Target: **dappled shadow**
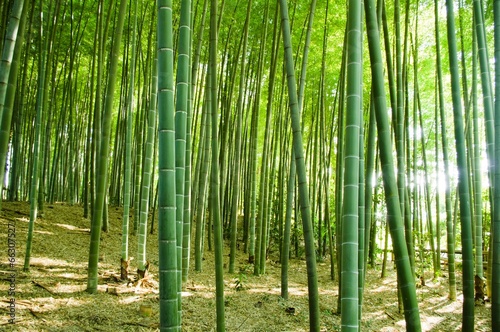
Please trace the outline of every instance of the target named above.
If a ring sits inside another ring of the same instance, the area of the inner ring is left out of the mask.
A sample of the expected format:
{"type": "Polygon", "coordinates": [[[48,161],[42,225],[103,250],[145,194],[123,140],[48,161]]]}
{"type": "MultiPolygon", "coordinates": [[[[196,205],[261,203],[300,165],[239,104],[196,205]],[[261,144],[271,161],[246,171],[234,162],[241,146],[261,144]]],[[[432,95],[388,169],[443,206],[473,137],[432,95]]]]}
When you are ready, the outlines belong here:
{"type": "MultiPolygon", "coordinates": [[[[44,217],[36,223],[30,272],[22,272],[29,213],[29,205],[25,203],[12,203],[4,202],[4,210],[0,214],[0,224],[7,224],[7,220],[16,220],[17,230],[16,264],[17,274],[16,296],[17,306],[15,331],[155,331],[158,327],[159,300],[157,283],[152,282],[150,287],[140,287],[118,280],[121,243],[121,210],[110,209],[110,231],[101,235],[98,287],[97,295],[86,293],[89,238],[89,221],[81,216],[81,207],[58,204],[47,207],[44,217]],[[151,315],[141,315],[139,309],[142,304],[151,305],[151,315]]],[[[285,301],[281,297],[280,266],[275,256],[266,264],[266,274],[258,276],[252,275],[253,266],[248,264],[246,253],[238,252],[236,258],[238,273],[232,274],[225,273],[225,295],[226,327],[227,331],[309,331],[306,262],[296,258],[290,261],[289,278],[289,299],[285,301]]],[[[361,331],[405,331],[404,316],[398,312],[395,272],[391,261],[387,269],[387,278],[381,279],[379,270],[371,269],[367,271],[361,326],[361,331]]],[[[203,272],[189,271],[189,279],[184,285],[182,296],[183,331],[211,331],[216,327],[215,282],[213,252],[204,252],[203,272]]],[[[453,302],[447,299],[447,279],[443,278],[417,289],[423,331],[456,331],[461,329],[461,279],[457,274],[458,300],[453,302]]],[[[329,264],[318,264],[321,331],[340,331],[340,315],[336,315],[338,302],[338,283],[329,280],[329,264]]],[[[158,274],[157,236],[149,236],[147,245],[148,259],[151,263],[150,276],[154,282],[158,274]]],[[[489,306],[476,309],[476,331],[488,331],[490,311],[489,306]]],[[[132,259],[130,270],[134,270],[137,239],[132,235],[129,240],[132,259]]],[[[0,330],[12,330],[10,325],[5,325],[8,315],[1,315],[0,330]]],[[[2,261],[0,272],[8,271],[7,265],[2,261]]],[[[0,286],[0,293],[7,289],[3,282],[0,286]]],[[[6,234],[0,234],[0,241],[6,238],[6,234]]]]}

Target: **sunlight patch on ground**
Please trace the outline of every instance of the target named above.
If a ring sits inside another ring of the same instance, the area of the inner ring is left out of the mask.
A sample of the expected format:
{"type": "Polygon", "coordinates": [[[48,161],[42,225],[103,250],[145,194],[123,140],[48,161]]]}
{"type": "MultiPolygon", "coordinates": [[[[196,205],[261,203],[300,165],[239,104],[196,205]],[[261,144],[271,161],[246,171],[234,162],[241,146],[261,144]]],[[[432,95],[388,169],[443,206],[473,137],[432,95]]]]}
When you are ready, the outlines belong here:
{"type": "Polygon", "coordinates": [[[400,332],[403,330],[398,329],[400,328],[388,327],[384,327],[379,331],[384,332],[400,332]]]}
{"type": "Polygon", "coordinates": [[[320,288],[319,290],[319,294],[324,295],[328,295],[337,296],[338,294],[338,289],[326,289],[320,288]]]}
{"type": "MultiPolygon", "coordinates": [[[[259,284],[244,284],[245,290],[250,293],[259,293],[276,294],[281,295],[281,286],[277,285],[272,288],[264,288],[259,284]]],[[[307,286],[298,284],[293,282],[288,288],[289,294],[293,296],[308,296],[308,291],[307,286]]],[[[338,288],[331,289],[322,287],[318,289],[320,295],[327,295],[338,296],[338,288]]],[[[230,288],[234,288],[234,284],[230,284],[230,288]]]]}
{"type": "Polygon", "coordinates": [[[105,285],[97,285],[97,291],[100,292],[106,293],[107,291],[108,285],[104,284],[105,285]]]}
{"type": "Polygon", "coordinates": [[[35,233],[49,235],[54,235],[54,233],[52,232],[47,231],[35,230],[35,233]]]}
{"type": "Polygon", "coordinates": [[[421,321],[422,331],[430,331],[436,326],[446,319],[444,317],[436,316],[428,316],[424,314],[420,314],[421,321]]]}
{"type": "Polygon", "coordinates": [[[398,331],[404,331],[406,327],[406,323],[404,319],[403,319],[401,320],[400,320],[396,322],[395,323],[396,326],[398,326],[398,331]]]}
{"type": "Polygon", "coordinates": [[[121,298],[119,301],[120,304],[130,304],[138,301],[142,299],[142,296],[139,296],[135,295],[133,296],[129,296],[121,298]]]}
{"type": "Polygon", "coordinates": [[[63,307],[72,306],[80,306],[86,304],[88,301],[77,299],[71,297],[67,298],[54,299],[53,297],[41,297],[33,299],[31,309],[32,310],[39,313],[44,312],[48,312],[57,310],[63,307]]]}
{"type": "Polygon", "coordinates": [[[72,225],[56,223],[54,225],[70,230],[77,231],[86,232],[90,232],[90,229],[88,228],[80,228],[72,225]]]}
{"type": "Polygon", "coordinates": [[[30,266],[34,267],[39,266],[43,267],[54,266],[66,266],[70,264],[66,261],[58,259],[53,259],[45,257],[32,257],[30,260],[30,266]]]}
{"type": "Polygon", "coordinates": [[[448,313],[461,312],[462,308],[462,302],[463,304],[462,298],[461,296],[457,296],[457,300],[453,302],[450,302],[445,305],[441,306],[440,308],[435,311],[438,313],[448,313]]]}
{"type": "Polygon", "coordinates": [[[377,287],[373,287],[372,285],[368,284],[367,283],[366,288],[370,290],[370,292],[378,293],[381,292],[389,292],[395,289],[395,286],[397,282],[395,278],[387,277],[382,279],[381,280],[381,285],[377,287]]]}
{"type": "Polygon", "coordinates": [[[294,296],[308,296],[308,293],[307,288],[295,288],[293,287],[288,289],[289,293],[289,295],[294,296]]]}
{"type": "Polygon", "coordinates": [[[184,290],[183,293],[190,293],[190,295],[193,295],[195,293],[202,292],[206,292],[210,291],[209,287],[202,285],[192,283],[191,285],[184,285],[183,288],[185,288],[185,292],[184,290]]]}
{"type": "Polygon", "coordinates": [[[54,291],[58,293],[76,293],[85,291],[86,287],[86,285],[80,284],[75,285],[63,284],[59,284],[55,287],[54,291]]]}
{"type": "Polygon", "coordinates": [[[71,273],[67,272],[65,273],[61,273],[57,276],[59,277],[69,279],[80,279],[85,278],[87,277],[83,274],[71,273]]]}
{"type": "MultiPolygon", "coordinates": [[[[245,287],[245,291],[249,293],[255,293],[260,294],[264,293],[268,294],[279,293],[280,291],[280,289],[272,288],[265,288],[252,285],[246,285],[245,287]]],[[[290,292],[292,288],[289,288],[289,290],[290,292]]]]}
{"type": "MultiPolygon", "coordinates": [[[[447,319],[445,317],[438,315],[427,315],[421,312],[420,313],[420,318],[422,331],[432,331],[443,322],[447,319]]],[[[396,328],[394,329],[387,327],[381,331],[405,331],[406,327],[406,323],[403,315],[398,315],[399,320],[394,322],[396,328]]],[[[378,319],[382,319],[384,314],[388,313],[383,313],[379,310],[380,318],[378,319]]],[[[390,317],[393,318],[395,317],[390,317]]]]}
{"type": "Polygon", "coordinates": [[[377,293],[381,292],[385,292],[390,291],[394,289],[394,286],[392,285],[382,285],[376,288],[371,288],[370,291],[373,292],[377,293]]]}
{"type": "MultiPolygon", "coordinates": [[[[18,331],[28,331],[53,330],[57,326],[62,326],[67,324],[67,321],[63,322],[64,320],[54,319],[54,314],[58,315],[63,310],[73,310],[89,304],[90,301],[86,300],[76,299],[72,297],[68,298],[40,297],[36,297],[29,299],[20,299],[16,300],[17,315],[16,316],[16,325],[21,323],[23,327],[15,330],[18,331]],[[50,329],[40,329],[40,324],[50,324],[50,329]]],[[[8,323],[5,315],[4,317],[0,318],[0,326],[6,326],[8,323]]]]}
{"type": "Polygon", "coordinates": [[[52,274],[58,273],[62,273],[65,271],[67,271],[67,268],[55,268],[50,266],[46,268],[39,266],[33,266],[32,264],[32,267],[37,267],[38,272],[48,272],[52,274]]]}
{"type": "Polygon", "coordinates": [[[364,311],[363,312],[363,316],[362,320],[368,322],[372,323],[378,320],[383,320],[387,319],[387,314],[382,310],[377,311],[373,312],[367,312],[366,310],[364,311]]]}
{"type": "Polygon", "coordinates": [[[196,296],[195,293],[192,293],[193,296],[198,297],[206,298],[208,299],[215,298],[215,289],[212,291],[207,291],[196,293],[196,296]]]}

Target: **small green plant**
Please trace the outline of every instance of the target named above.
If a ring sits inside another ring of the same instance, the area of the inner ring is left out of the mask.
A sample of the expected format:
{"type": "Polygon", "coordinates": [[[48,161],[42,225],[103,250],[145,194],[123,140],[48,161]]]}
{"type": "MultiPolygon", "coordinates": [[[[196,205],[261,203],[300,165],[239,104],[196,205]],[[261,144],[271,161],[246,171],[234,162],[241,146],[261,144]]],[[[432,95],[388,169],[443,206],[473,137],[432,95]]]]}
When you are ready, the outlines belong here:
{"type": "Polygon", "coordinates": [[[244,283],[247,281],[247,276],[244,272],[240,272],[233,282],[235,282],[235,286],[234,287],[236,291],[240,291],[244,289],[245,289],[244,283]]]}

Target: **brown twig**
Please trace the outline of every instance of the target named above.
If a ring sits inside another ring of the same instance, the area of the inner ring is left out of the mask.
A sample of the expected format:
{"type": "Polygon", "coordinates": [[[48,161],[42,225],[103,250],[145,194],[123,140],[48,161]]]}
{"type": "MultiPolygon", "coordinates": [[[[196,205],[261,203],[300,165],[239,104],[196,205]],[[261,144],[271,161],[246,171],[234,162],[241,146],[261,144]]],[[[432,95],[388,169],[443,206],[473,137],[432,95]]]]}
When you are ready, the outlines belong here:
{"type": "Polygon", "coordinates": [[[393,320],[396,320],[393,316],[386,311],[385,310],[385,314],[390,318],[393,320]]]}
{"type": "Polygon", "coordinates": [[[38,319],[42,319],[44,321],[46,320],[44,319],[39,315],[41,314],[35,311],[31,308],[28,308],[29,312],[36,318],[38,319]]]}
{"type": "Polygon", "coordinates": [[[56,294],[47,287],[35,281],[32,281],[32,282],[34,285],[42,288],[49,292],[50,294],[54,295],[56,294]]]}

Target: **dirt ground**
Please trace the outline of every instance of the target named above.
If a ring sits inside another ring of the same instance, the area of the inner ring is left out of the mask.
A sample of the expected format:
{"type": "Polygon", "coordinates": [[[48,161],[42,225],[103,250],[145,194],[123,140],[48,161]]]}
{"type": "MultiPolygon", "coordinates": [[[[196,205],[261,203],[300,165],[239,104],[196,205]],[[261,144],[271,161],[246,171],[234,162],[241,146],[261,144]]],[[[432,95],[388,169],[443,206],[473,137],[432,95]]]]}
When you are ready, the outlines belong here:
{"type": "MultiPolygon", "coordinates": [[[[88,255],[90,236],[90,221],[83,218],[82,207],[62,204],[47,205],[44,216],[35,223],[30,272],[23,272],[26,239],[29,217],[29,204],[4,202],[0,214],[2,253],[0,269],[1,283],[0,330],[9,331],[157,331],[158,327],[157,234],[148,236],[148,259],[151,263],[149,280],[141,286],[120,281],[121,209],[109,207],[110,231],[102,235],[98,293],[93,295],[86,293],[88,255]],[[10,315],[9,286],[15,287],[15,324],[9,324],[10,315]],[[15,256],[8,252],[7,234],[13,234],[15,224],[15,256]],[[12,271],[8,259],[9,255],[14,257],[15,281],[11,284],[12,271]]],[[[289,277],[290,300],[284,301],[280,296],[280,266],[272,258],[268,260],[265,275],[255,277],[244,253],[239,253],[236,266],[239,273],[231,275],[225,271],[225,315],[227,331],[308,331],[307,277],[305,260],[291,259],[289,277]]],[[[395,272],[391,262],[386,279],[380,279],[380,268],[368,270],[364,298],[361,331],[405,331],[404,316],[398,312],[395,272]]],[[[190,269],[188,282],[184,286],[182,309],[183,313],[182,331],[215,331],[215,279],[213,253],[206,250],[201,273],[190,269]]],[[[458,287],[458,301],[450,302],[447,298],[447,279],[445,274],[437,280],[427,280],[425,286],[417,289],[423,331],[460,331],[462,314],[461,275],[457,275],[458,287]]],[[[340,331],[340,315],[336,314],[338,298],[338,283],[330,280],[330,268],[328,263],[318,263],[318,280],[320,295],[321,331],[340,331]]],[[[487,303],[483,306],[476,306],[475,317],[476,331],[490,331],[491,305],[487,303]]],[[[137,237],[131,236],[129,240],[130,256],[135,257],[137,250],[137,237]]],[[[131,271],[136,269],[134,260],[131,261],[131,271]]]]}

